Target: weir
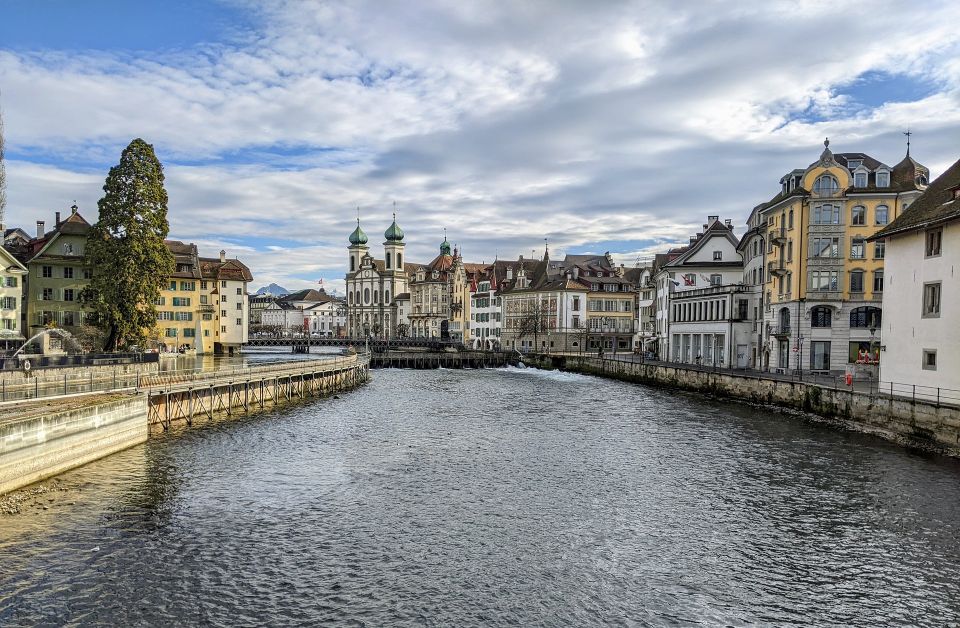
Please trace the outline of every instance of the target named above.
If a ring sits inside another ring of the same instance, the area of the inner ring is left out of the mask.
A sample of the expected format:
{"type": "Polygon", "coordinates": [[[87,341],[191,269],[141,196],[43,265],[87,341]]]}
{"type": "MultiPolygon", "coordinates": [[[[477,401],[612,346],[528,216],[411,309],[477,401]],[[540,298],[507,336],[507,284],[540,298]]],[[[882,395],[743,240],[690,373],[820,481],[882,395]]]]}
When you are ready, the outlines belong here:
{"type": "Polygon", "coordinates": [[[146,441],[150,430],[166,430],[181,420],[190,425],[196,417],[212,417],[218,413],[247,412],[295,400],[322,397],[354,388],[369,379],[369,359],[364,355],[351,355],[331,359],[291,361],[230,370],[167,374],[132,373],[120,384],[128,387],[104,392],[76,394],[5,404],[0,411],[0,495],[146,441]]]}
{"type": "Polygon", "coordinates": [[[369,359],[361,354],[330,359],[294,361],[227,371],[204,372],[167,376],[161,374],[140,378],[140,390],[146,393],[148,402],[148,422],[151,427],[158,426],[164,430],[169,429],[174,422],[185,421],[189,424],[198,416],[212,417],[216,412],[224,412],[229,415],[238,409],[246,412],[287,401],[312,397],[321,397],[352,388],[367,381],[369,377],[369,359]]]}

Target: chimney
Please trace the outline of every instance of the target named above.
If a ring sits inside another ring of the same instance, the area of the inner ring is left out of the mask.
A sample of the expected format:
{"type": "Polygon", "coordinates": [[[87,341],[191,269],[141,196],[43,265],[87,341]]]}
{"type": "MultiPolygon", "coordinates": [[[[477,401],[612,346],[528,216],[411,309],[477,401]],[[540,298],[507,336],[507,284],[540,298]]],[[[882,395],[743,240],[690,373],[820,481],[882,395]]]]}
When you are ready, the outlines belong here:
{"type": "Polygon", "coordinates": [[[574,279],[578,279],[579,277],[579,267],[575,266],[573,268],[573,273],[574,279]]]}
{"type": "Polygon", "coordinates": [[[719,216],[715,215],[713,216],[708,216],[708,223],[711,225],[719,220],[719,216]]]}
{"type": "Polygon", "coordinates": [[[55,225],[59,225],[61,221],[61,214],[58,210],[55,214],[55,225]]]}
{"type": "Polygon", "coordinates": [[[219,254],[220,262],[222,263],[226,261],[226,254],[225,250],[221,250],[219,254]]]}
{"type": "Polygon", "coordinates": [[[731,219],[725,219],[725,226],[728,228],[732,228],[732,223],[731,219]]]}
{"type": "Polygon", "coordinates": [[[38,239],[43,237],[45,232],[45,222],[43,221],[37,221],[36,226],[37,224],[37,237],[38,239]]]}
{"type": "Polygon", "coordinates": [[[697,237],[695,236],[691,236],[690,239],[690,244],[694,244],[697,240],[697,237]]]}

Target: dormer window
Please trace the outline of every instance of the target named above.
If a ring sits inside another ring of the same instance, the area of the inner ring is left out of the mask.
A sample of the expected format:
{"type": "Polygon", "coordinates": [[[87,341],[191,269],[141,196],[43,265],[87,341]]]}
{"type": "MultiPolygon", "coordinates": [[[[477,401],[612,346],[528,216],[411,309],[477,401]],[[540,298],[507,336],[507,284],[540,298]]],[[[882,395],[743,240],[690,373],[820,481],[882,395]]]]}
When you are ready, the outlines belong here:
{"type": "Polygon", "coordinates": [[[888,171],[883,170],[876,173],[876,183],[877,187],[889,187],[890,175],[888,171]]]}
{"type": "Polygon", "coordinates": [[[848,162],[848,167],[852,170],[857,168],[862,165],[862,160],[851,160],[849,161],[848,162]]]}
{"type": "Polygon", "coordinates": [[[721,261],[722,259],[722,251],[713,251],[713,260],[716,261],[721,261]]]}
{"type": "Polygon", "coordinates": [[[867,187],[867,173],[863,171],[859,171],[854,174],[854,186],[858,188],[862,188],[867,187]]]}
{"type": "Polygon", "coordinates": [[[836,195],[839,190],[839,185],[836,178],[831,175],[822,175],[815,180],[813,192],[820,196],[831,197],[836,195]]]}

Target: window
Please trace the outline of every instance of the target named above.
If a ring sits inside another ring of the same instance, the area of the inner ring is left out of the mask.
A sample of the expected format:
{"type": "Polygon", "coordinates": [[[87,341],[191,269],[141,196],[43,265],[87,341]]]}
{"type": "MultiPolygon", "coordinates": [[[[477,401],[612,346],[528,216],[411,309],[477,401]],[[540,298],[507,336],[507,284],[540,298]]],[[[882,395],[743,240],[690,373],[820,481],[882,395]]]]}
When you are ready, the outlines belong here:
{"type": "Polygon", "coordinates": [[[227,286],[227,281],[223,280],[221,282],[221,288],[226,288],[227,286]]]}
{"type": "Polygon", "coordinates": [[[92,279],[93,275],[92,269],[87,268],[83,268],[83,279],[88,280],[92,279]]]}
{"type": "Polygon", "coordinates": [[[242,310],[242,303],[236,303],[236,309],[238,310],[242,310]]]}
{"type": "Polygon", "coordinates": [[[809,284],[808,289],[812,291],[839,291],[839,275],[838,271],[815,270],[810,272],[809,277],[809,284]]]}
{"type": "Polygon", "coordinates": [[[940,313],[941,291],[941,282],[933,282],[929,283],[925,283],[923,289],[923,304],[922,315],[925,317],[939,317],[940,313]]]}
{"type": "Polygon", "coordinates": [[[861,237],[857,236],[852,238],[851,243],[851,252],[850,257],[853,259],[865,259],[865,240],[861,237]]]}
{"type": "Polygon", "coordinates": [[[696,286],[696,274],[692,273],[688,273],[683,275],[684,286],[696,286]]]}
{"type": "Polygon", "coordinates": [[[42,269],[42,277],[47,278],[52,278],[52,266],[43,266],[42,269]]]}
{"type": "Polygon", "coordinates": [[[868,363],[876,361],[875,355],[871,353],[871,343],[868,341],[851,341],[848,345],[848,363],[868,363]]]}
{"type": "Polygon", "coordinates": [[[391,267],[391,265],[392,257],[391,252],[387,252],[386,254],[385,261],[385,266],[388,271],[391,267]]]}
{"type": "Polygon", "coordinates": [[[876,183],[877,187],[889,187],[889,171],[878,171],[876,174],[876,183]]]}
{"type": "Polygon", "coordinates": [[[72,243],[64,243],[62,246],[62,251],[64,255],[74,255],[74,247],[72,243]]]}
{"type": "Polygon", "coordinates": [[[43,288],[42,293],[41,300],[53,300],[53,288],[43,288]]]}
{"type": "Polygon", "coordinates": [[[191,291],[195,290],[196,283],[191,281],[192,282],[181,281],[180,286],[180,291],[191,291]]]}
{"type": "Polygon", "coordinates": [[[810,240],[810,257],[839,257],[839,237],[815,237],[810,240]]]}
{"type": "Polygon", "coordinates": [[[238,326],[242,326],[242,319],[238,318],[236,320],[236,325],[238,326]]]}
{"type": "Polygon", "coordinates": [[[172,291],[176,291],[177,287],[177,283],[175,280],[169,282],[169,290],[172,291]]]}
{"type": "Polygon", "coordinates": [[[191,306],[191,299],[184,297],[172,297],[172,306],[176,307],[181,306],[191,306]]]}
{"type": "Polygon", "coordinates": [[[849,286],[850,292],[863,292],[863,282],[864,272],[861,270],[850,271],[850,284],[849,286]]]}
{"type": "Polygon", "coordinates": [[[64,289],[63,294],[63,300],[66,301],[74,301],[74,289],[64,289]]]}
{"type": "Polygon", "coordinates": [[[828,341],[814,341],[810,343],[811,352],[810,359],[810,368],[813,370],[830,370],[830,355],[831,343],[828,341]]]}
{"type": "Polygon", "coordinates": [[[186,328],[183,333],[184,337],[195,337],[195,329],[191,328],[186,328]]]}
{"type": "Polygon", "coordinates": [[[862,188],[867,186],[867,173],[862,171],[854,173],[854,186],[858,188],[862,188]]]}
{"type": "Polygon", "coordinates": [[[72,279],[74,276],[74,271],[73,267],[64,267],[63,270],[63,277],[66,279],[72,279]]]}
{"type": "Polygon", "coordinates": [[[226,318],[227,314],[227,311],[225,310],[221,310],[221,316],[222,318],[226,318]]]}
{"type": "Polygon", "coordinates": [[[864,207],[859,205],[853,207],[851,211],[851,225],[859,225],[861,226],[865,224],[866,211],[864,207]]]}
{"type": "Polygon", "coordinates": [[[880,309],[875,307],[864,306],[853,309],[850,314],[850,328],[879,328],[882,321],[882,313],[880,309]]]}
{"type": "Polygon", "coordinates": [[[937,351],[934,349],[923,349],[922,358],[922,368],[925,370],[937,370],[937,351]]]}
{"type": "Polygon", "coordinates": [[[6,287],[17,287],[18,283],[18,278],[14,276],[7,276],[5,282],[6,287]]]}
{"type": "Polygon", "coordinates": [[[873,293],[879,293],[883,292],[883,284],[884,270],[874,270],[873,289],[873,293]]]}
{"type": "Polygon", "coordinates": [[[829,307],[823,306],[816,306],[811,311],[811,326],[815,328],[830,328],[832,325],[832,311],[829,307]]]}
{"type": "Polygon", "coordinates": [[[790,209],[788,216],[788,228],[793,230],[794,226],[794,210],[790,209]]]}
{"type": "Polygon", "coordinates": [[[200,298],[199,296],[200,302],[199,300],[200,305],[208,305],[209,303],[208,295],[200,295],[200,298]]]}
{"type": "Polygon", "coordinates": [[[221,326],[221,332],[225,334],[227,331],[227,330],[226,326],[221,326]]]}
{"type": "Polygon", "coordinates": [[[941,254],[942,242],[942,229],[937,229],[926,232],[926,238],[925,257],[931,257],[938,256],[941,254]]]}
{"type": "Polygon", "coordinates": [[[242,296],[243,292],[242,293],[242,288],[237,287],[239,288],[236,289],[236,293],[238,296],[242,296]]]}
{"type": "Polygon", "coordinates": [[[572,309],[576,311],[580,311],[580,297],[576,296],[574,296],[572,302],[572,309]]]}
{"type": "Polygon", "coordinates": [[[721,261],[722,259],[722,251],[713,251],[713,260],[716,261],[721,261]]]}
{"type": "Polygon", "coordinates": [[[208,282],[206,281],[201,281],[201,289],[203,290],[207,290],[208,288],[208,282]]]}
{"type": "Polygon", "coordinates": [[[8,310],[16,309],[16,297],[3,297],[0,301],[0,308],[8,310]]]}
{"type": "Polygon", "coordinates": [[[839,205],[825,204],[814,206],[813,215],[813,224],[839,224],[840,220],[840,209],[839,205]]]}
{"type": "Polygon", "coordinates": [[[722,274],[711,274],[710,279],[710,284],[713,286],[718,286],[722,285],[722,274]]]}
{"type": "Polygon", "coordinates": [[[885,255],[885,241],[876,241],[874,244],[874,259],[879,260],[884,259],[885,255]]]}
{"type": "Polygon", "coordinates": [[[889,208],[885,205],[878,205],[875,210],[875,223],[878,225],[886,225],[889,220],[889,208]]]}
{"type": "Polygon", "coordinates": [[[831,175],[822,175],[814,182],[813,193],[822,196],[835,196],[839,190],[839,185],[836,178],[831,175]]]}

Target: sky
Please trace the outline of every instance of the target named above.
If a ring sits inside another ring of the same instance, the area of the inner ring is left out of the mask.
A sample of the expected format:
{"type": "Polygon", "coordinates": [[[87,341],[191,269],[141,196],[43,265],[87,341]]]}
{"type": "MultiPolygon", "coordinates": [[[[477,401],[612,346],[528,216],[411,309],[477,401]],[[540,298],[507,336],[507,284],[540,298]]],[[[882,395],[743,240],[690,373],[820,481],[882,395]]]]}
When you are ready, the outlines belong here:
{"type": "Polygon", "coordinates": [[[604,253],[630,266],[688,240],[712,214],[743,226],[752,207],[777,193],[781,175],[817,160],[827,136],[834,152],[866,152],[892,167],[905,155],[905,129],[913,131],[911,154],[938,174],[960,157],[960,4],[953,2],[709,2],[437,1],[67,0],[0,0],[0,98],[7,148],[7,224],[30,231],[76,201],[83,216],[94,223],[105,177],[131,139],[145,138],[165,166],[171,238],[194,242],[210,257],[222,249],[252,267],[255,287],[275,282],[290,289],[323,286],[342,291],[349,236],[359,216],[377,256],[394,209],[407,241],[407,260],[427,262],[437,254],[445,233],[472,263],[542,253],[547,240],[552,258],[567,253],[604,253]]]}

